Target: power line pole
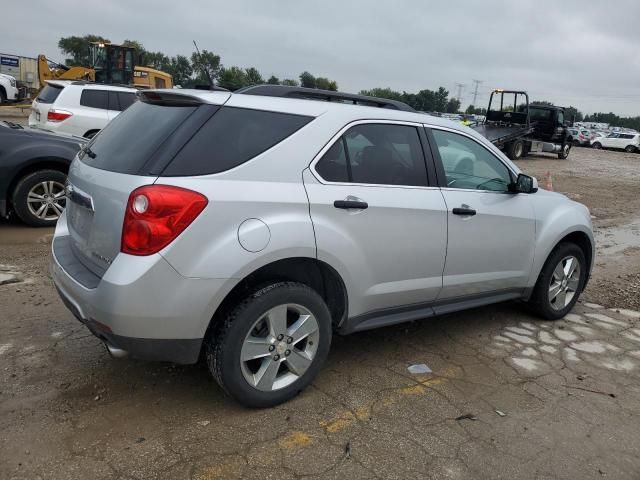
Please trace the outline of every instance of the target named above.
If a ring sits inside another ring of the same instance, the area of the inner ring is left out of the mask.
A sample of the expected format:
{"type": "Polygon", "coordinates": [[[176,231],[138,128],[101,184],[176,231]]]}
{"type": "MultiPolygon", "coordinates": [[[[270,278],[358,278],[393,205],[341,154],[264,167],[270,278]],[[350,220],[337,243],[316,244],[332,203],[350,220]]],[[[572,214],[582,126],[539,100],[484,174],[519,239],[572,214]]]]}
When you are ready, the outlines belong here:
{"type": "Polygon", "coordinates": [[[457,98],[460,103],[462,100],[462,91],[465,86],[464,84],[460,83],[455,83],[455,85],[457,88],[457,98]]]}
{"type": "Polygon", "coordinates": [[[473,103],[474,107],[477,107],[476,100],[477,102],[478,89],[480,84],[484,82],[483,81],[474,79],[473,81],[475,85],[473,96],[473,103]]]}

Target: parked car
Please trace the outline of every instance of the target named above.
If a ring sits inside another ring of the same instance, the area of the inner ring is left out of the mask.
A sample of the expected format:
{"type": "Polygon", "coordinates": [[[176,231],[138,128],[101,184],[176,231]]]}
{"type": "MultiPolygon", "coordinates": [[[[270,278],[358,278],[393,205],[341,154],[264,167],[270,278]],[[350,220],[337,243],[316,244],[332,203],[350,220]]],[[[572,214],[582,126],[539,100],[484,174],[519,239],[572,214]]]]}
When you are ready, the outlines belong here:
{"type": "Polygon", "coordinates": [[[570,128],[569,133],[573,139],[573,146],[582,146],[589,145],[591,138],[591,134],[588,130],[584,129],[580,129],[570,128]]]}
{"type": "Polygon", "coordinates": [[[611,149],[624,150],[628,152],[640,152],[640,133],[613,132],[605,137],[598,137],[591,141],[592,148],[601,149],[599,148],[611,149]]]}
{"type": "Polygon", "coordinates": [[[4,103],[8,101],[13,102],[19,100],[19,88],[18,90],[16,79],[12,76],[0,73],[0,104],[4,103]]]}
{"type": "Polygon", "coordinates": [[[297,87],[257,86],[235,93],[197,90],[147,91],[78,153],[69,170],[69,204],[58,222],[52,246],[51,274],[64,304],[115,355],[193,364],[203,352],[211,372],[224,390],[245,405],[265,408],[293,397],[313,380],[328,354],[333,333],[345,334],[513,299],[525,300],[543,319],[559,319],[571,310],[587,282],[594,258],[594,241],[588,208],[558,193],[539,190],[535,179],[526,175],[486,139],[461,124],[421,114],[401,102],[297,87]],[[142,136],[137,127],[158,118],[164,120],[142,136]],[[323,103],[306,97],[338,100],[323,103]]]}
{"type": "Polygon", "coordinates": [[[57,80],[49,81],[32,104],[32,110],[28,120],[29,126],[46,129],[52,131],[91,138],[103,128],[122,111],[136,101],[136,89],[132,87],[99,84],[82,81],[57,80]]]}
{"type": "Polygon", "coordinates": [[[32,226],[54,226],[66,205],[65,188],[66,176],[70,163],[86,140],[80,137],[53,134],[49,132],[23,127],[14,123],[0,121],[0,217],[7,217],[13,211],[23,221],[32,226]]]}

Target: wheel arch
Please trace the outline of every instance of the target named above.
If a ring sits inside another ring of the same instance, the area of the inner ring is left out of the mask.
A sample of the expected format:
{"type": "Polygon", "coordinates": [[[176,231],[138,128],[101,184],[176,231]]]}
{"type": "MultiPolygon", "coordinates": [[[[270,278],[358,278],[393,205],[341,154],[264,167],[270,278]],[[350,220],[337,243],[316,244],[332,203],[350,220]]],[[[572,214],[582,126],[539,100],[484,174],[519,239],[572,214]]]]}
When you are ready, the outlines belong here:
{"type": "Polygon", "coordinates": [[[291,281],[304,284],[315,290],[324,299],[331,313],[333,327],[335,328],[346,318],[348,311],[348,299],[345,283],[337,271],[327,263],[315,258],[305,257],[292,257],[273,261],[254,270],[237,283],[226,295],[213,314],[208,326],[205,335],[244,298],[260,288],[269,284],[282,281],[291,281]]]}
{"type": "Polygon", "coordinates": [[[32,159],[27,165],[18,170],[11,180],[6,191],[7,198],[6,199],[10,204],[16,187],[20,180],[33,173],[43,170],[55,170],[68,175],[69,165],[68,160],[57,157],[41,157],[32,159]]]}
{"type": "Polygon", "coordinates": [[[590,273],[593,265],[594,257],[595,244],[592,237],[584,230],[577,229],[568,232],[564,232],[561,236],[551,243],[550,248],[547,248],[544,255],[540,255],[538,262],[533,261],[535,266],[530,279],[530,285],[525,296],[527,299],[532,293],[534,287],[548,258],[561,243],[572,243],[578,246],[584,253],[587,264],[585,281],[582,290],[586,287],[590,277],[590,273]]]}

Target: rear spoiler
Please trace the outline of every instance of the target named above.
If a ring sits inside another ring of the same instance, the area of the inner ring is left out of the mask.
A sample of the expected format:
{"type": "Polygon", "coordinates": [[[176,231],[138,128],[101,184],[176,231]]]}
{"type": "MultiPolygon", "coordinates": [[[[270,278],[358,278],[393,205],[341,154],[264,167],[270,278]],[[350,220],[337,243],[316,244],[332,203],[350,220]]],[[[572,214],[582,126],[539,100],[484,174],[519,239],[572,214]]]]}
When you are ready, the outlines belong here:
{"type": "Polygon", "coordinates": [[[142,91],[138,91],[137,96],[141,102],[157,105],[174,106],[192,106],[201,105],[205,103],[202,99],[195,96],[179,93],[174,93],[173,91],[155,90],[146,90],[142,91]]]}

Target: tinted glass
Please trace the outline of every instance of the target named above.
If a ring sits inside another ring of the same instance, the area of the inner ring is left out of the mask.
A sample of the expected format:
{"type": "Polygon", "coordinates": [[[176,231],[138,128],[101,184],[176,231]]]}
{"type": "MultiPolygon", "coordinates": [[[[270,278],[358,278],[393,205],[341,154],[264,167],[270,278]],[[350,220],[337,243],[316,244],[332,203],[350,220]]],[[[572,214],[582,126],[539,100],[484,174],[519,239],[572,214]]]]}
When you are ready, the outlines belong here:
{"type": "Polygon", "coordinates": [[[37,100],[41,103],[50,104],[54,102],[63,89],[63,87],[60,87],[49,84],[47,84],[37,97],[37,100]]]}
{"type": "Polygon", "coordinates": [[[108,109],[108,91],[102,90],[93,90],[87,89],[82,91],[80,99],[80,105],[92,108],[108,109]]]}
{"type": "Polygon", "coordinates": [[[450,188],[499,191],[507,191],[509,185],[512,181],[507,167],[495,156],[477,142],[465,136],[441,130],[432,130],[445,172],[447,185],[450,188]]]}
{"type": "Polygon", "coordinates": [[[315,166],[316,171],[324,180],[334,182],[350,182],[347,164],[343,138],[340,138],[323,156],[319,162],[315,166]]]}
{"type": "Polygon", "coordinates": [[[124,110],[133,104],[137,99],[135,93],[117,92],[117,94],[119,102],[120,110],[124,110]]]}
{"type": "Polygon", "coordinates": [[[391,185],[426,186],[427,182],[426,166],[419,135],[415,127],[398,125],[372,124],[365,124],[352,127],[344,135],[350,167],[352,182],[357,183],[391,185]]]}
{"type": "Polygon", "coordinates": [[[550,121],[552,114],[552,110],[540,109],[535,108],[530,106],[529,111],[531,121],[550,121]]]}
{"type": "Polygon", "coordinates": [[[231,107],[223,107],[195,134],[163,172],[162,176],[183,176],[213,174],[231,169],[251,159],[284,140],[313,119],[312,117],[231,107]]]}
{"type": "Polygon", "coordinates": [[[563,124],[564,122],[564,113],[560,111],[558,113],[558,118],[557,120],[559,124],[563,124]]]}
{"type": "Polygon", "coordinates": [[[136,174],[148,160],[151,156],[186,118],[196,110],[196,106],[164,106],[154,105],[142,102],[135,102],[132,106],[112,120],[89,145],[92,154],[96,158],[91,158],[89,154],[83,153],[80,157],[83,162],[100,169],[129,174],[136,174]]]}

